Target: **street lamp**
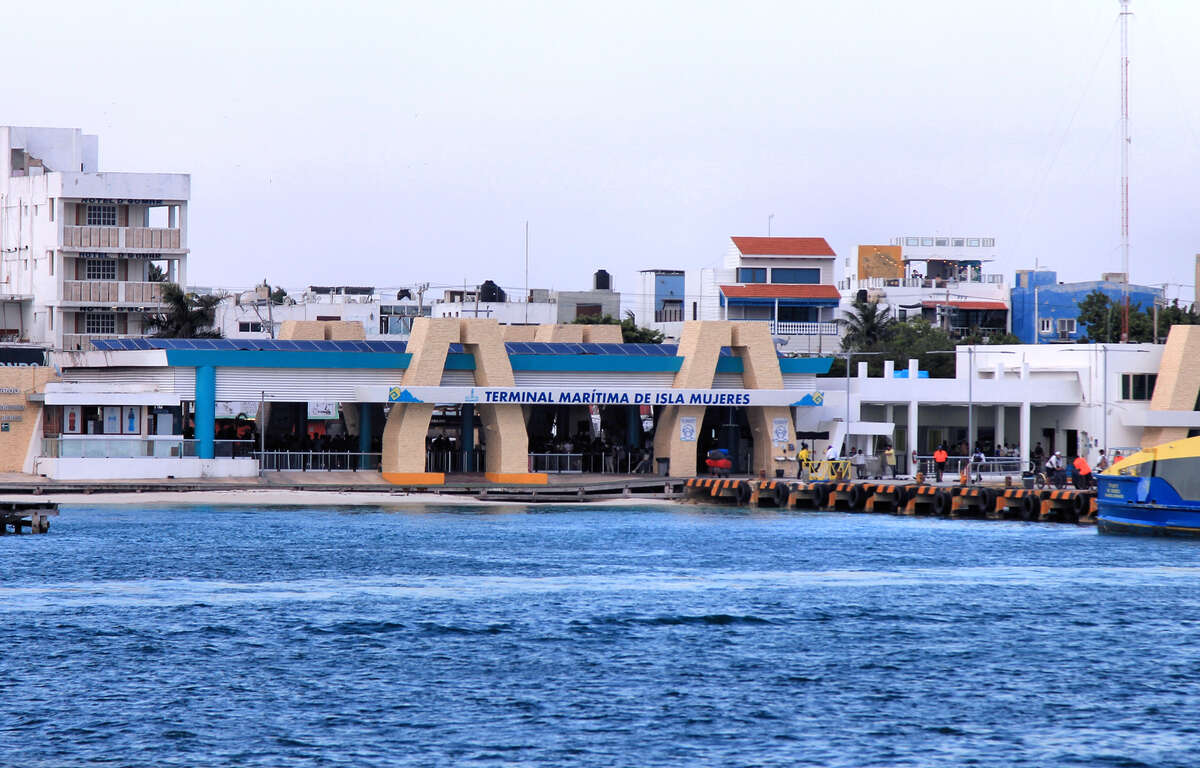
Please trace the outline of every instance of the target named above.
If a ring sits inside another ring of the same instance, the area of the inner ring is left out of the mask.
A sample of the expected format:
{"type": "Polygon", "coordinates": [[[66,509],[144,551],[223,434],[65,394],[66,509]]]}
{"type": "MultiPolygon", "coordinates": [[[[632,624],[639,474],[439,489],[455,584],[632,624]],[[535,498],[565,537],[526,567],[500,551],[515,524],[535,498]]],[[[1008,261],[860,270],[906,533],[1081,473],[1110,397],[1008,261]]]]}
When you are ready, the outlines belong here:
{"type": "Polygon", "coordinates": [[[845,453],[848,454],[850,449],[849,443],[850,431],[850,372],[851,358],[854,356],[876,356],[882,354],[878,352],[843,352],[835,355],[845,359],[846,375],[846,391],[845,395],[846,401],[845,429],[844,440],[845,453]]]}
{"type": "MultiPolygon", "coordinates": [[[[1108,371],[1108,355],[1110,344],[1096,344],[1103,354],[1102,393],[1103,401],[1102,420],[1103,444],[1106,457],[1110,456],[1108,433],[1108,382],[1109,378],[1108,371]]],[[[1126,344],[1122,344],[1118,347],[1125,352],[1148,353],[1148,350],[1132,349],[1126,344]]],[[[1091,353],[1094,349],[1065,349],[1066,352],[1091,353]]]]}
{"type": "MultiPolygon", "coordinates": [[[[975,374],[974,357],[976,353],[975,345],[967,345],[968,359],[968,415],[967,434],[968,450],[973,452],[975,439],[973,404],[973,381],[975,374]]],[[[989,350],[987,354],[1017,354],[1010,350],[989,350]]],[[[926,354],[957,354],[957,349],[942,351],[931,351],[926,354]]]]}

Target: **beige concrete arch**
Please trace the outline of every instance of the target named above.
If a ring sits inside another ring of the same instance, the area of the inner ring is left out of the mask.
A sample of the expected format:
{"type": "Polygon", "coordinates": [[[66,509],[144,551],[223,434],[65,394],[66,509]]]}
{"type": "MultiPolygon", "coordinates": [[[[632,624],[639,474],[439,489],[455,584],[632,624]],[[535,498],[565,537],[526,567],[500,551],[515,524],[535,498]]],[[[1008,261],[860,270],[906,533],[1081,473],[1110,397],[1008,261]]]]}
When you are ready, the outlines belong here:
{"type": "MultiPolygon", "coordinates": [[[[411,360],[402,380],[404,386],[440,386],[450,343],[460,343],[475,360],[475,384],[482,386],[514,386],[514,378],[499,324],[492,318],[415,318],[407,347],[411,360]]],[[[392,404],[384,430],[382,445],[382,473],[385,479],[395,484],[444,484],[444,474],[425,472],[425,440],[435,405],[431,403],[392,404]]],[[[528,436],[520,405],[480,405],[476,407],[487,434],[486,476],[490,481],[510,483],[546,483],[546,474],[528,472],[528,436]]]]}
{"type": "MultiPolygon", "coordinates": [[[[728,345],[743,362],[743,386],[748,389],[784,389],[782,375],[769,325],[763,322],[684,321],[678,352],[684,361],[673,382],[673,388],[707,389],[712,387],[721,347],[728,345]]],[[[794,424],[790,409],[784,406],[756,407],[747,409],[754,449],[753,473],[763,472],[773,478],[775,469],[784,469],[785,476],[794,477],[797,473],[794,424]],[[783,419],[787,426],[787,439],[784,444],[772,441],[775,419],[783,419]],[[776,461],[777,457],[789,456],[786,461],[776,461]]],[[[673,476],[688,476],[695,473],[697,461],[697,440],[684,440],[680,429],[685,419],[694,418],[697,428],[703,423],[706,406],[668,406],[663,408],[656,428],[654,444],[655,458],[669,458],[669,473],[673,476]]]]}

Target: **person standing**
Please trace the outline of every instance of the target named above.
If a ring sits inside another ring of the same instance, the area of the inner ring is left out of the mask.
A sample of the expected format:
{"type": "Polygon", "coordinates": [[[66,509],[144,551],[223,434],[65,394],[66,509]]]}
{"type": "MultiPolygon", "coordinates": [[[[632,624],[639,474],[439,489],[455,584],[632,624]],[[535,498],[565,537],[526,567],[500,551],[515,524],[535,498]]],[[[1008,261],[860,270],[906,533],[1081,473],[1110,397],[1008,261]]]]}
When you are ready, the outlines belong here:
{"type": "Polygon", "coordinates": [[[806,443],[802,443],[801,448],[797,455],[798,469],[798,479],[807,480],[808,469],[807,465],[810,459],[810,452],[806,443]]]}
{"type": "Polygon", "coordinates": [[[1099,459],[1095,468],[1097,472],[1102,472],[1109,468],[1109,463],[1104,449],[1100,449],[1099,454],[1099,459]]]}
{"type": "Polygon", "coordinates": [[[889,471],[893,480],[896,476],[896,459],[894,447],[890,444],[888,444],[884,452],[885,473],[889,471]]]}
{"type": "Polygon", "coordinates": [[[933,458],[935,466],[936,479],[939,484],[942,480],[948,458],[948,453],[944,444],[940,444],[933,454],[933,458]]]}
{"type": "Polygon", "coordinates": [[[855,468],[855,474],[857,479],[865,479],[865,470],[866,458],[861,448],[852,456],[852,463],[855,468]]]}

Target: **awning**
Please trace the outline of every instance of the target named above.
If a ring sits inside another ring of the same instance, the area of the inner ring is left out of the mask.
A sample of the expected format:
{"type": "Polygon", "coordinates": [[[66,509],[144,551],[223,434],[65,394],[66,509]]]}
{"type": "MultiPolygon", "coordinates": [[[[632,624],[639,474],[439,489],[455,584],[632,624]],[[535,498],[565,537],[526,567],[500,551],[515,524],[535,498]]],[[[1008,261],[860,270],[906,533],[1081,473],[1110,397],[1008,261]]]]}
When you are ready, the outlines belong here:
{"type": "Polygon", "coordinates": [[[178,394],[143,387],[110,385],[101,390],[78,384],[67,384],[54,382],[47,385],[44,398],[45,405],[83,405],[92,406],[115,405],[179,406],[181,401],[178,394]]]}
{"type": "Polygon", "coordinates": [[[813,299],[835,301],[840,301],[840,294],[835,286],[820,284],[776,284],[759,283],[740,285],[720,285],[720,291],[728,299],[813,299]]]}
{"type": "Polygon", "coordinates": [[[928,300],[922,301],[922,306],[928,308],[935,308],[941,306],[949,306],[961,310],[1003,311],[1007,311],[1008,307],[1004,302],[998,301],[974,300],[950,300],[946,301],[928,300]]]}

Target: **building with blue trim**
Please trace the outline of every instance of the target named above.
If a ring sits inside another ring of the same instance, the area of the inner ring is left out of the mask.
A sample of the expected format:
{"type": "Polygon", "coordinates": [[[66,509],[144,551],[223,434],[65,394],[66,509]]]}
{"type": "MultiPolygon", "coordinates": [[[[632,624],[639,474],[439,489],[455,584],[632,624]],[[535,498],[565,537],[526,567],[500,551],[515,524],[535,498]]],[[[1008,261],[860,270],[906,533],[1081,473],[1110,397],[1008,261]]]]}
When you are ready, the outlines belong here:
{"type": "MultiPolygon", "coordinates": [[[[1084,335],[1078,321],[1080,303],[1095,291],[1100,291],[1119,307],[1122,297],[1123,284],[1119,275],[1107,275],[1105,280],[1068,283],[1057,282],[1057,272],[1050,270],[1017,270],[1015,283],[1011,293],[1012,319],[1012,333],[1026,344],[1050,344],[1077,343],[1084,335]]],[[[1143,309],[1153,307],[1155,302],[1163,299],[1162,289],[1130,283],[1128,288],[1131,307],[1138,305],[1143,309]]],[[[1114,311],[1114,328],[1120,328],[1121,317],[1114,311]]]]}

